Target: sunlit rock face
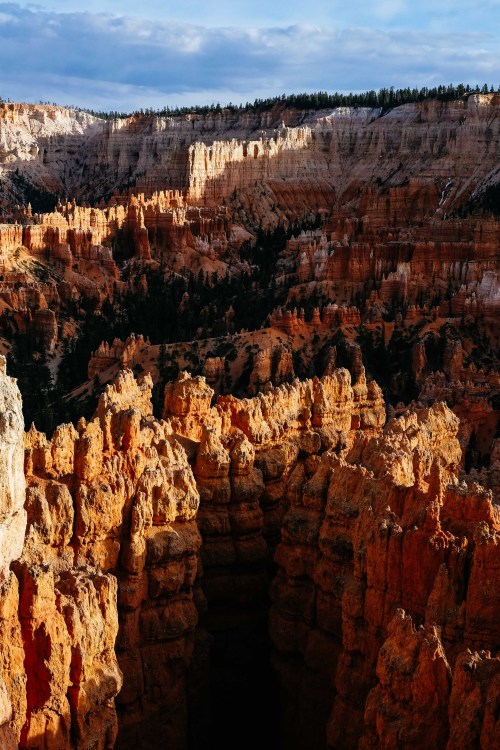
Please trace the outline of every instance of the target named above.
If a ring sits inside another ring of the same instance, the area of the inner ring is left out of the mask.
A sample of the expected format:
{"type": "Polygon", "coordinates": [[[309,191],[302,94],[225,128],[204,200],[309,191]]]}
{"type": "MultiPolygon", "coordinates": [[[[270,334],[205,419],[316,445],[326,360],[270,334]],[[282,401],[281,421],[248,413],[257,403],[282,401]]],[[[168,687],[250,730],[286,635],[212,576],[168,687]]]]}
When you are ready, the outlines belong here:
{"type": "Polygon", "coordinates": [[[11,523],[26,491],[25,513],[15,544],[5,549],[0,615],[12,638],[1,647],[2,748],[154,748],[161,730],[169,747],[186,747],[187,737],[216,736],[202,707],[210,680],[220,681],[220,668],[209,655],[225,653],[225,671],[238,668],[221,645],[240,627],[247,633],[244,649],[256,656],[269,591],[273,600],[269,617],[273,668],[283,699],[274,706],[288,748],[400,747],[401,731],[408,732],[408,747],[434,747],[437,742],[461,748],[461,734],[492,748],[497,716],[490,704],[498,677],[496,616],[499,516],[490,492],[476,484],[459,483],[456,472],[461,456],[457,417],[444,405],[409,410],[386,425],[382,397],[375,384],[352,386],[348,371],[336,370],[322,379],[280,386],[252,399],[221,398],[212,406],[212,391],[203,379],[183,375],[166,390],[164,421],[151,416],[151,380],[136,381],[127,370],[104,392],[93,420],[59,427],[50,440],[34,429],[24,435],[26,481],[24,476],[20,402],[15,383],[2,372],[3,461],[10,457],[3,472],[4,523],[11,523]],[[268,565],[274,554],[277,571],[268,565]],[[477,666],[470,678],[469,661],[477,666]]]}
{"type": "MultiPolygon", "coordinates": [[[[461,451],[456,435],[459,421],[443,403],[427,409],[411,410],[387,424],[382,434],[365,440],[360,433],[351,450],[338,457],[325,453],[319,463],[297,468],[289,484],[290,508],[283,518],[281,538],[275,558],[279,568],[271,587],[270,632],[274,647],[274,663],[286,697],[284,727],[287,747],[367,748],[372,747],[432,747],[460,735],[461,720],[456,710],[449,712],[451,696],[465,692],[459,664],[474,652],[479,661],[497,652],[496,611],[498,607],[498,587],[492,583],[498,562],[500,514],[491,493],[476,484],[459,483],[457,474],[461,451]]],[[[477,697],[478,721],[469,729],[473,738],[487,737],[485,747],[491,747],[491,720],[486,699],[477,697]]],[[[498,659],[483,670],[496,685],[498,659]]]]}
{"type": "MultiPolygon", "coordinates": [[[[222,112],[216,115],[163,117],[139,116],[106,122],[81,112],[40,105],[3,104],[0,110],[0,180],[8,196],[15,168],[36,188],[77,197],[51,213],[34,214],[30,207],[4,209],[8,224],[0,226],[0,265],[11,273],[0,281],[0,297],[13,312],[25,316],[34,305],[59,311],[76,302],[99,298],[101,304],[127,291],[143,293],[145,281],[125,284],[117,264],[116,249],[148,267],[151,259],[167,266],[173,273],[218,274],[248,272],[249,266],[237,259],[243,243],[255,241],[254,231],[318,221],[322,227],[312,236],[305,235],[290,241],[276,276],[283,280],[297,279],[288,299],[318,295],[340,305],[335,317],[359,325],[359,310],[346,313],[341,304],[363,299],[363,316],[370,320],[388,314],[393,304],[403,307],[405,320],[416,323],[432,316],[479,320],[494,343],[499,344],[494,323],[498,314],[500,296],[496,256],[500,231],[498,220],[481,212],[483,197],[496,186],[500,100],[497,94],[474,94],[456,101],[442,102],[434,100],[401,106],[389,111],[341,108],[332,111],[306,112],[277,107],[268,112],[222,112]],[[12,274],[13,258],[19,247],[25,247],[31,258],[51,260],[60,266],[57,277],[43,283],[19,268],[12,274]]],[[[40,335],[54,344],[45,312],[39,314],[40,335]]]]}
{"type": "Polygon", "coordinates": [[[20,556],[23,547],[26,524],[26,513],[24,509],[25,493],[23,429],[22,402],[15,380],[7,375],[5,358],[1,357],[0,362],[0,575],[3,580],[9,576],[9,564],[20,556]]]}
{"type": "MultiPolygon", "coordinates": [[[[147,189],[187,191],[191,203],[201,201],[218,203],[236,189],[286,179],[282,194],[300,203],[296,185],[311,186],[310,201],[331,197],[333,184],[336,197],[377,175],[391,180],[391,169],[398,165],[407,177],[417,177],[429,186],[427,202],[433,202],[436,188],[438,206],[445,212],[461,192],[462,181],[471,176],[470,165],[474,162],[474,180],[486,179],[494,165],[495,149],[491,147],[498,132],[495,120],[500,103],[498,94],[475,94],[460,100],[448,102],[433,100],[398,107],[386,113],[376,109],[339,108],[333,111],[307,112],[277,107],[269,112],[222,112],[217,114],[166,117],[140,116],[106,122],[81,112],[51,106],[4,104],[0,111],[0,164],[6,172],[13,163],[21,164],[31,178],[58,192],[64,183],[67,194],[97,193],[97,181],[111,193],[127,177],[139,175],[147,189]],[[75,159],[76,150],[83,145],[83,158],[75,159]],[[442,180],[442,189],[432,187],[435,178],[442,180]],[[452,176],[447,174],[451,161],[456,167],[452,176]],[[96,174],[96,166],[105,167],[105,173],[96,174]]],[[[406,209],[403,203],[394,204],[393,217],[406,209]]]]}
{"type": "Polygon", "coordinates": [[[24,710],[26,677],[23,662],[23,648],[18,616],[18,583],[10,568],[11,563],[19,558],[23,549],[26,527],[26,513],[24,509],[25,493],[23,423],[21,396],[14,379],[7,375],[5,358],[0,356],[0,620],[3,626],[3,636],[0,648],[0,745],[8,750],[16,750],[20,719],[15,712],[24,710]]]}

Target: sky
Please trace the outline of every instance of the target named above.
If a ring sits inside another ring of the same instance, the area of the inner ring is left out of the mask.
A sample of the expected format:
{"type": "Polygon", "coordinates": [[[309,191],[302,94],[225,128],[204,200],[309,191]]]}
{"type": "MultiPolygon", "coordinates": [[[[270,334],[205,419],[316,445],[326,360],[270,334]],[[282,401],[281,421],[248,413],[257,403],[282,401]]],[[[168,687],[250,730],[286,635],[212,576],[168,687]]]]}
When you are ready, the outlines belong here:
{"type": "Polygon", "coordinates": [[[46,101],[101,110],[129,111],[152,107],[251,101],[281,94],[319,91],[362,91],[384,87],[429,86],[452,83],[500,85],[500,0],[327,0],[113,0],[44,0],[38,3],[0,2],[0,97],[14,101],[46,101]]]}

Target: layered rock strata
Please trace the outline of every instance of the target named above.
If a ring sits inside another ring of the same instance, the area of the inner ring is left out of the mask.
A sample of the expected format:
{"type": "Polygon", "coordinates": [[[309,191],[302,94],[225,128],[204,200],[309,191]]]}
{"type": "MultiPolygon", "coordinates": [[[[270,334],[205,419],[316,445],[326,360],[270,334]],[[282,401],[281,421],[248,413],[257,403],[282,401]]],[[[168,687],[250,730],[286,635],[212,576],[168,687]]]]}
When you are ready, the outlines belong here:
{"type": "Polygon", "coordinates": [[[90,561],[76,558],[73,535],[74,511],[70,490],[74,483],[73,428],[65,426],[53,437],[53,453],[44,451],[47,441],[33,433],[26,437],[28,448],[25,482],[22,418],[20,396],[14,381],[6,376],[3,362],[1,376],[2,398],[0,417],[3,427],[0,454],[4,462],[0,494],[2,511],[2,570],[1,617],[4,634],[1,649],[2,681],[2,748],[69,747],[107,749],[115,743],[117,727],[114,699],[123,684],[114,649],[118,629],[116,580],[90,561]],[[45,466],[43,476],[31,477],[32,467],[45,466]]]}
{"type": "MultiPolygon", "coordinates": [[[[185,453],[165,424],[156,422],[151,415],[151,381],[138,386],[129,372],[107,389],[100,402],[96,417],[87,424],[82,420],[64,441],[57,431],[50,442],[37,432],[27,434],[28,485],[37,487],[70,478],[68,498],[74,513],[71,544],[75,562],[80,566],[91,566],[113,583],[114,635],[110,649],[118,676],[123,673],[123,687],[117,699],[118,714],[121,718],[118,747],[136,747],[138,742],[152,743],[161,726],[170,747],[182,747],[187,731],[186,665],[190,660],[198,614],[194,601],[200,538],[195,521],[199,497],[185,453]],[[58,449],[65,452],[62,462],[58,449]]],[[[96,682],[96,692],[110,680],[103,675],[96,682]]],[[[77,706],[76,717],[81,720],[77,706]]]]}
{"type": "MultiPolygon", "coordinates": [[[[343,108],[326,112],[299,112],[278,107],[268,113],[224,111],[216,115],[167,117],[138,116],[108,122],[56,107],[5,104],[0,107],[0,178],[6,187],[14,178],[14,164],[31,184],[56,188],[59,194],[77,194],[80,201],[58,203],[53,213],[34,214],[30,205],[10,209],[0,230],[0,321],[6,338],[35,327],[39,346],[60,354],[61,339],[71,334],[88,310],[105,304],[124,305],[127,293],[148,294],[148,271],[195,276],[212,282],[252,271],[252,247],[267,229],[296,227],[273,272],[273,294],[289,308],[271,314],[271,324],[308,344],[317,336],[326,336],[333,327],[360,331],[361,326],[402,322],[406,328],[459,326],[471,339],[474,327],[492,350],[498,345],[499,282],[496,258],[499,235],[499,222],[482,200],[498,183],[499,96],[474,94],[454,102],[431,101],[399,107],[389,111],[343,108]],[[312,224],[321,228],[296,236],[299,230],[312,224]]],[[[273,378],[274,385],[293,376],[288,354],[276,363],[272,351],[260,355],[249,391],[273,378]]],[[[231,299],[217,329],[231,331],[231,299]]],[[[489,356],[470,347],[471,358],[478,369],[489,356]]],[[[406,390],[399,381],[390,392],[395,403],[406,390]]],[[[189,310],[189,298],[179,309],[180,315],[189,310]]],[[[258,317],[252,324],[258,327],[265,322],[258,317]]],[[[217,383],[222,377],[206,373],[217,383]]]]}
{"type": "MultiPolygon", "coordinates": [[[[464,319],[468,316],[483,321],[495,342],[497,337],[491,325],[497,315],[500,298],[496,252],[500,227],[496,220],[473,217],[459,221],[443,220],[430,210],[423,223],[413,215],[406,222],[397,220],[391,228],[390,199],[380,209],[379,223],[375,226],[365,216],[354,225],[350,223],[349,235],[345,231],[345,221],[336,217],[321,231],[305,232],[299,237],[289,241],[280,263],[282,273],[280,277],[299,284],[291,284],[289,299],[304,300],[314,292],[332,304],[345,305],[356,299],[371,308],[367,318],[373,320],[376,306],[388,316],[394,308],[405,311],[406,319],[417,320],[431,314],[435,317],[464,319]],[[427,305],[427,311],[416,309],[427,305]]],[[[337,312],[328,307],[323,311],[324,319],[337,312]]],[[[280,321],[280,325],[293,325],[292,321],[280,321]]]]}
{"type": "MultiPolygon", "coordinates": [[[[477,485],[459,484],[457,469],[462,451],[456,438],[458,419],[442,404],[406,414],[388,424],[382,436],[356,443],[339,458],[324,453],[320,465],[300,468],[289,484],[290,509],[283,519],[282,541],[275,556],[280,568],[272,586],[271,635],[276,651],[275,662],[285,694],[285,728],[288,747],[309,747],[311,724],[317,728],[314,742],[318,747],[347,748],[362,747],[432,747],[460,734],[457,712],[447,712],[456,666],[467,650],[499,650],[495,613],[499,605],[497,585],[493,582],[498,561],[499,513],[491,494],[477,485]],[[426,627],[427,633],[413,630],[412,621],[426,627]],[[401,606],[409,615],[396,615],[401,606]]],[[[476,738],[483,732],[481,721],[474,728],[476,738]]],[[[491,731],[488,717],[486,735],[491,731]]]]}
{"type": "MultiPolygon", "coordinates": [[[[138,116],[120,120],[102,121],[80,112],[41,105],[3,104],[0,110],[1,167],[7,174],[11,164],[20,163],[32,181],[70,195],[85,190],[91,195],[116,189],[119,185],[142,182],[149,191],[166,189],[184,191],[192,202],[220,203],[235,190],[267,183],[275,203],[300,211],[300,187],[309,186],[305,207],[322,207],[340,193],[353,195],[360,184],[377,175],[390,187],[399,186],[396,173],[403,172],[424,186],[432,204],[436,197],[442,214],[463,199],[464,181],[470,181],[472,160],[475,186],[488,183],[496,173],[495,149],[490,147],[498,133],[498,110],[500,98],[497,94],[474,94],[453,102],[430,101],[402,106],[383,114],[380,110],[340,108],[334,111],[302,112],[278,107],[268,112],[223,112],[201,116],[166,117],[138,116]],[[454,159],[454,171],[449,175],[450,159],[454,159]],[[77,161],[73,154],[86,154],[77,161]]],[[[256,195],[252,199],[256,208],[259,201],[256,195]]]]}
{"type": "MultiPolygon", "coordinates": [[[[202,745],[208,679],[219,686],[240,661],[258,653],[269,588],[273,602],[269,618],[274,663],[283,698],[283,741],[287,747],[430,747],[447,742],[450,750],[467,747],[463,739],[493,749],[498,723],[496,708],[499,591],[497,585],[499,514],[491,493],[476,483],[460,483],[456,475],[462,452],[456,437],[459,421],[445,405],[407,411],[384,427],[385,409],[380,388],[359,369],[356,382],[341,368],[324,377],[268,389],[253,399],[217,398],[204,379],[183,374],[166,388],[163,421],[152,417],[150,378],[137,383],[127,370],[104,392],[93,420],[59,427],[50,440],[34,429],[25,435],[26,516],[23,511],[22,424],[19,397],[14,383],[2,372],[2,528],[7,529],[0,613],[10,638],[1,651],[2,740],[6,748],[103,750],[158,746],[158,736],[170,748],[202,745]],[[224,675],[214,658],[225,658],[224,675]],[[276,573],[270,565],[275,549],[276,573]]],[[[238,717],[248,720],[252,701],[238,717]]]]}
{"type": "MultiPolygon", "coordinates": [[[[223,398],[215,408],[210,406],[213,393],[202,379],[181,378],[167,393],[168,422],[157,422],[151,415],[151,381],[138,386],[129,371],[107,388],[93,421],[58,428],[50,442],[33,428],[25,437],[27,531],[24,535],[25,514],[15,506],[23,527],[14,535],[10,514],[4,520],[17,544],[6,556],[6,566],[14,559],[9,590],[2,599],[14,639],[4,658],[19,654],[16,665],[9,662],[5,693],[7,721],[9,701],[15,708],[9,730],[22,747],[113,747],[117,729],[114,696],[121,721],[118,747],[154,746],[160,723],[171,747],[183,747],[188,735],[189,682],[203,681],[203,674],[190,673],[193,656],[206,652],[208,641],[197,624],[209,601],[212,630],[227,626],[212,620],[222,596],[226,609],[240,596],[261,603],[267,595],[269,550],[264,531],[264,516],[258,501],[266,489],[262,470],[254,467],[256,441],[266,462],[263,443],[277,445],[278,468],[264,468],[266,479],[275,485],[299,455],[292,444],[280,445],[299,430],[305,452],[320,448],[320,434],[311,431],[313,422],[322,428],[325,440],[337,439],[339,430],[350,431],[354,395],[347,373],[340,372],[321,384],[295,384],[268,394],[257,407],[223,398]],[[200,545],[203,536],[203,593],[200,587],[200,545]],[[258,429],[267,413],[266,430],[258,429]],[[228,590],[228,575],[234,583],[228,590]]],[[[19,420],[4,439],[17,438],[17,464],[22,458],[20,407],[14,384],[7,380],[6,424],[19,420]],[[15,397],[15,412],[9,402],[15,397]]],[[[17,506],[24,498],[24,475],[5,452],[8,462],[4,476],[16,481],[17,506]]],[[[375,424],[385,417],[378,392],[372,391],[372,402],[365,400],[362,407],[373,412],[375,424]]],[[[14,506],[10,484],[3,492],[4,508],[14,506]]],[[[277,506],[276,490],[271,501],[277,506]]]]}
{"type": "Polygon", "coordinates": [[[10,564],[19,558],[22,552],[26,528],[26,513],[24,509],[25,493],[25,481],[23,459],[23,423],[21,397],[13,379],[7,376],[5,359],[0,356],[0,620],[5,637],[0,641],[0,744],[7,750],[16,750],[22,716],[26,710],[26,676],[23,663],[23,644],[18,611],[19,601],[19,587],[17,579],[10,569],[10,564]]]}

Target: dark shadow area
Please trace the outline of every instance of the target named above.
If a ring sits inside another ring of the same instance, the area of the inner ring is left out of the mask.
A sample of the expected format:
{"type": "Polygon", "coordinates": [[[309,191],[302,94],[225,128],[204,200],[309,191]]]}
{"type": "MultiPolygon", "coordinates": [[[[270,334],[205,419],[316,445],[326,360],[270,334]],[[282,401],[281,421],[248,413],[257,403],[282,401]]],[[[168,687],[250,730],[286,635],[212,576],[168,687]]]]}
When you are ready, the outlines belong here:
{"type": "Polygon", "coordinates": [[[278,685],[270,664],[270,644],[267,632],[267,623],[263,622],[258,627],[244,626],[236,630],[220,633],[215,636],[211,655],[210,688],[211,720],[205,744],[197,746],[192,750],[237,750],[278,750],[282,747],[280,737],[281,712],[278,685]]]}

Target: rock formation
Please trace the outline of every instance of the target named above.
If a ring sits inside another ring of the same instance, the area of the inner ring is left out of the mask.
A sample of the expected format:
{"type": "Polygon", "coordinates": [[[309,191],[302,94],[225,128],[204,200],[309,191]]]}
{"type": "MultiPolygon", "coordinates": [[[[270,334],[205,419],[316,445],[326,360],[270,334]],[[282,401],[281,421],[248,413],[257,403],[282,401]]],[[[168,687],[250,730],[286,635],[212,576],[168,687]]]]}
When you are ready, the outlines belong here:
{"type": "MultiPolygon", "coordinates": [[[[498,650],[494,611],[498,606],[498,593],[479,582],[480,572],[498,556],[498,509],[489,493],[475,485],[458,484],[457,467],[461,452],[456,436],[458,421],[443,404],[427,410],[405,414],[387,425],[382,436],[354,446],[344,457],[333,460],[326,454],[316,471],[291,485],[291,506],[283,521],[282,541],[275,556],[280,568],[272,588],[271,634],[276,650],[275,662],[289,702],[285,722],[289,747],[308,747],[309,720],[322,729],[328,716],[328,748],[357,748],[364,721],[367,729],[359,747],[434,747],[453,733],[453,717],[447,717],[454,662],[466,648],[498,650]],[[429,629],[429,635],[413,629],[412,619],[429,629]],[[467,586],[463,584],[464,565],[472,572],[467,586]],[[397,614],[398,607],[403,607],[410,615],[397,614]]],[[[320,735],[314,740],[322,747],[320,735]]]]}
{"type": "Polygon", "coordinates": [[[360,379],[353,389],[347,370],[337,370],[322,379],[280,386],[249,400],[221,397],[212,405],[213,391],[200,379],[183,374],[166,391],[164,421],[151,414],[151,380],[136,381],[128,370],[105,390],[93,420],[59,427],[50,441],[33,428],[25,435],[26,515],[21,506],[24,495],[20,401],[14,382],[3,373],[3,524],[9,544],[3,548],[2,618],[12,637],[2,652],[3,739],[5,748],[67,748],[156,747],[159,730],[169,747],[184,747],[188,734],[204,721],[200,707],[208,679],[210,643],[217,654],[236,615],[241,626],[259,628],[269,586],[274,600],[269,618],[275,666],[284,697],[283,734],[288,747],[413,747],[431,747],[449,741],[449,748],[464,747],[461,732],[491,748],[498,719],[486,695],[494,696],[498,670],[489,654],[498,649],[496,619],[499,603],[495,577],[500,519],[490,493],[478,485],[458,483],[456,470],[462,454],[456,436],[458,420],[444,405],[404,413],[381,430],[386,416],[379,388],[360,379]],[[467,658],[478,664],[478,677],[465,677],[467,658]],[[267,568],[277,542],[275,577],[267,568]],[[476,678],[485,687],[473,698],[476,678]],[[461,700],[466,700],[466,715],[456,711],[461,700]]]}
{"type": "Polygon", "coordinates": [[[299,750],[342,750],[498,747],[499,725],[499,506],[500,472],[498,342],[500,222],[485,197],[497,188],[500,97],[473,93],[455,102],[422,102],[384,111],[367,109],[239,111],[165,117],[145,115],[105,121],[80,112],[42,105],[0,104],[0,345],[19,378],[26,404],[39,396],[50,428],[47,436],[34,425],[24,434],[20,394],[0,357],[0,623],[6,636],[0,644],[0,746],[6,750],[147,750],[261,745],[263,725],[269,724],[268,746],[299,750]],[[56,426],[49,414],[78,398],[75,421],[56,426]]]}
{"type": "Polygon", "coordinates": [[[3,633],[10,633],[10,640],[4,637],[0,649],[0,737],[1,745],[7,750],[15,750],[20,726],[19,712],[25,712],[26,704],[25,692],[26,677],[23,666],[23,651],[21,631],[18,614],[18,585],[16,577],[10,570],[10,564],[20,557],[23,548],[26,526],[26,513],[24,509],[25,491],[25,482],[23,458],[23,421],[20,395],[14,380],[6,375],[6,360],[1,356],[0,361],[0,617],[3,633]]]}
{"type": "Polygon", "coordinates": [[[23,466],[23,425],[21,397],[14,380],[6,375],[6,366],[5,357],[0,357],[1,392],[0,411],[0,429],[2,449],[0,453],[0,495],[1,499],[0,520],[0,575],[2,580],[9,577],[9,564],[21,555],[26,524],[26,514],[24,508],[25,482],[23,466]]]}
{"type": "Polygon", "coordinates": [[[261,387],[267,383],[271,383],[278,385],[286,381],[291,382],[294,378],[294,372],[291,351],[279,344],[272,348],[258,351],[255,356],[253,369],[250,376],[249,389],[250,394],[256,393],[261,387]]]}
{"type": "Polygon", "coordinates": [[[118,627],[116,580],[83,559],[76,560],[73,536],[74,510],[68,485],[72,485],[74,468],[73,429],[66,426],[57,431],[52,443],[53,454],[44,437],[35,433],[26,436],[27,445],[33,447],[33,454],[27,456],[27,483],[25,479],[21,401],[15,382],[6,376],[4,362],[0,373],[2,401],[0,407],[1,430],[2,484],[0,494],[2,509],[2,576],[0,602],[3,630],[10,635],[2,639],[1,666],[2,718],[0,736],[4,748],[50,747],[55,748],[70,747],[106,749],[114,745],[117,726],[114,699],[123,684],[114,651],[118,627]],[[45,466],[44,478],[32,479],[28,468],[45,466]]]}
{"type": "MultiPolygon", "coordinates": [[[[149,191],[167,188],[189,196],[189,202],[222,203],[234,190],[268,182],[272,196],[291,210],[301,210],[300,187],[309,182],[305,206],[327,207],[336,194],[351,192],[370,174],[380,174],[394,194],[392,217],[405,212],[403,191],[394,177],[394,162],[413,179],[412,190],[425,190],[424,212],[436,199],[442,214],[461,196],[462,180],[468,175],[469,160],[474,159],[474,180],[488,180],[496,155],[488,146],[497,131],[498,122],[494,117],[499,105],[498,94],[474,94],[454,102],[429,101],[401,106],[383,114],[380,110],[341,108],[332,112],[306,113],[292,110],[258,113],[222,112],[216,115],[172,117],[136,116],[127,119],[103,121],[80,112],[42,105],[3,104],[0,113],[0,138],[2,145],[2,168],[7,172],[11,163],[23,162],[26,176],[58,191],[63,183],[67,193],[95,197],[98,183],[103,184],[101,162],[106,167],[104,181],[109,192],[123,184],[142,181],[149,191]],[[85,144],[85,158],[77,165],[71,156],[78,141],[85,144]],[[461,154],[458,170],[449,175],[444,163],[461,154]],[[429,182],[429,177],[441,180],[441,189],[429,182]],[[432,160],[433,167],[426,169],[426,157],[432,160]],[[326,150],[330,159],[317,159],[326,150]],[[482,153],[477,160],[478,143],[482,153]]],[[[367,213],[371,223],[378,220],[378,208],[367,213]]]]}
{"type": "MultiPolygon", "coordinates": [[[[59,202],[54,213],[33,213],[31,206],[12,208],[0,230],[0,325],[9,339],[15,318],[16,330],[26,330],[38,309],[52,308],[58,322],[69,315],[78,327],[87,308],[108,302],[123,306],[126,293],[148,295],[147,271],[160,268],[162,275],[191,273],[211,280],[250,273],[257,230],[298,226],[279,258],[274,274],[276,303],[280,286],[286,288],[286,309],[270,315],[271,324],[290,335],[310,340],[331,330],[401,320],[407,329],[426,321],[465,327],[478,326],[492,348],[498,345],[497,328],[499,291],[496,262],[499,228],[497,218],[477,210],[481,196],[495,184],[499,95],[472,94],[456,102],[427,101],[384,112],[366,109],[311,113],[284,111],[158,118],[147,116],[107,122],[57,107],[4,104],[0,107],[0,177],[7,191],[15,161],[27,181],[37,186],[55,185],[58,193],[77,194],[80,201],[59,202]],[[75,142],[85,144],[83,160],[74,164],[75,142]],[[313,220],[321,225],[317,230],[299,232],[313,220]],[[320,301],[317,315],[310,310],[310,298],[320,301]],[[98,204],[97,182],[107,197],[98,204]]],[[[227,331],[230,327],[235,295],[218,314],[227,331]]],[[[45,327],[46,346],[58,346],[45,327]]],[[[406,391],[400,381],[394,390],[406,391]]]]}

